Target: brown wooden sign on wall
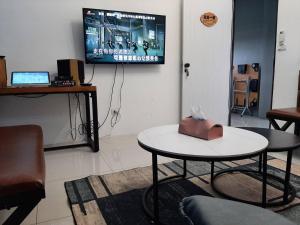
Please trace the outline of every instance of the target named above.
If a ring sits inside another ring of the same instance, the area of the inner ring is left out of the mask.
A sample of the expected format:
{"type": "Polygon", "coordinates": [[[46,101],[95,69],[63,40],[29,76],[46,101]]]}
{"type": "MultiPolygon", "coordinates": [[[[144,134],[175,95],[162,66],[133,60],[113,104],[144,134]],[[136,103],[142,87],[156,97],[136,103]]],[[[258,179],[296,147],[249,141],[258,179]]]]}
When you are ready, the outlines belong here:
{"type": "Polygon", "coordinates": [[[215,14],[210,12],[207,12],[203,14],[200,18],[200,20],[205,26],[210,27],[214,26],[218,21],[218,18],[215,14]]]}

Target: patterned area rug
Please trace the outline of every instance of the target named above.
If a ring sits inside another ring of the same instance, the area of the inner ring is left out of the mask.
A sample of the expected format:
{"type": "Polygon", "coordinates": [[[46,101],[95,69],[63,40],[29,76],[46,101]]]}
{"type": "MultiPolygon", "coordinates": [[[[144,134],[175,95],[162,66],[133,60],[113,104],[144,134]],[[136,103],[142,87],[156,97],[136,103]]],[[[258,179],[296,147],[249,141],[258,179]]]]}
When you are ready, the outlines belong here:
{"type": "MultiPolygon", "coordinates": [[[[144,167],[101,176],[90,176],[82,179],[66,182],[65,186],[74,219],[77,225],[151,225],[151,222],[144,212],[142,206],[142,196],[145,188],[152,184],[152,171],[151,167],[144,167]]],[[[210,163],[202,162],[187,162],[188,175],[188,179],[181,179],[161,185],[159,189],[160,211],[160,216],[165,224],[176,225],[184,225],[183,219],[179,213],[178,208],[179,202],[185,197],[195,195],[203,195],[219,197],[212,189],[210,183],[210,163]]],[[[215,184],[227,193],[248,200],[261,201],[261,184],[260,177],[251,175],[237,173],[235,174],[228,174],[221,176],[216,180],[215,184]]],[[[293,165],[292,170],[291,183],[296,187],[297,193],[297,198],[291,203],[284,207],[270,208],[300,225],[300,166],[293,165]]],[[[238,161],[215,163],[215,171],[232,168],[241,168],[257,170],[257,158],[238,161]]],[[[159,165],[159,179],[182,173],[182,161],[175,161],[170,163],[159,165]]],[[[284,174],[285,162],[274,158],[269,158],[268,163],[268,173],[274,174],[283,178],[284,174]]],[[[268,200],[271,201],[282,195],[282,185],[269,180],[268,189],[268,200]]]]}

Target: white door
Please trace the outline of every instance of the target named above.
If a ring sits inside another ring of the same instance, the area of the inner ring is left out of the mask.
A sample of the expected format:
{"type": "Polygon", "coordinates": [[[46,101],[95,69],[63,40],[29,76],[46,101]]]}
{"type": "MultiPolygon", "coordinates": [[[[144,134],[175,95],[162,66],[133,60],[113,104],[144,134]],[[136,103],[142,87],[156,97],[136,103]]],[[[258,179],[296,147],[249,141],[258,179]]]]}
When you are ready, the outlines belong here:
{"type": "Polygon", "coordinates": [[[232,21],[233,15],[233,0],[183,0],[183,66],[187,63],[190,64],[188,77],[183,67],[182,81],[182,117],[190,116],[190,107],[200,105],[207,117],[217,122],[227,125],[229,112],[229,91],[231,60],[232,21]],[[207,12],[213,12],[218,18],[217,24],[212,27],[207,27],[202,24],[200,20],[201,15],[207,12]]]}

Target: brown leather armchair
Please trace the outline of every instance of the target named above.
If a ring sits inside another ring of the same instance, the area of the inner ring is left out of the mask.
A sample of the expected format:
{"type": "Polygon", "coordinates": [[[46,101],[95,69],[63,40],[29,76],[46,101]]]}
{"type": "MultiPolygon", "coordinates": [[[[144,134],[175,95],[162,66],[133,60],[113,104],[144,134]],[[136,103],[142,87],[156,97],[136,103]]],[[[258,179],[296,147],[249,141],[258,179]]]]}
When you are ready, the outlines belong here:
{"type": "Polygon", "coordinates": [[[39,126],[33,125],[26,125],[22,126],[0,127],[0,205],[0,209],[8,209],[12,207],[18,207],[4,223],[4,225],[11,225],[20,224],[35,207],[45,195],[45,167],[42,130],[39,126]]]}

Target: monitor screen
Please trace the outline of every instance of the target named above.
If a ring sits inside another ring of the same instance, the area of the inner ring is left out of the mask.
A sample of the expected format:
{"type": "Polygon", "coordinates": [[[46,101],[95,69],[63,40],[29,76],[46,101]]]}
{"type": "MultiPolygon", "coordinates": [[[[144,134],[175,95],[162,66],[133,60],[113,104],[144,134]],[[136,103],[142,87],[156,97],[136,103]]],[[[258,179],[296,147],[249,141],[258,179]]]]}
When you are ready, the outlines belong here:
{"type": "Polygon", "coordinates": [[[11,78],[11,82],[12,86],[29,85],[49,85],[50,83],[49,72],[12,72],[11,78]]]}
{"type": "Polygon", "coordinates": [[[113,11],[109,10],[91,9],[84,8],[83,11],[84,31],[85,41],[85,53],[86,63],[93,64],[104,63],[102,64],[119,63],[148,64],[164,64],[165,60],[165,32],[166,16],[127,12],[113,11]]]}

